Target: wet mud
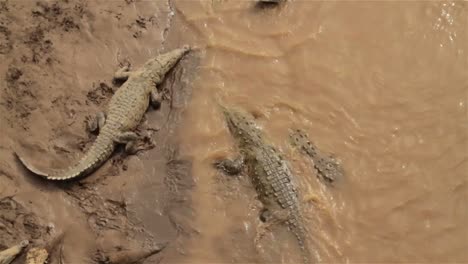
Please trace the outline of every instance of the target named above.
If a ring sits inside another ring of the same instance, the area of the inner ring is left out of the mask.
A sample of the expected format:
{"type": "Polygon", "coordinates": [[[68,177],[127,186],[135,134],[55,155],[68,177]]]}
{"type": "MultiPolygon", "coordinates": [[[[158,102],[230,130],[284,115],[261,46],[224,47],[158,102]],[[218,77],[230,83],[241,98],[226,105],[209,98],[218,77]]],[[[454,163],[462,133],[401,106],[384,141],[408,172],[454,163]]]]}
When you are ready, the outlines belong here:
{"type": "MultiPolygon", "coordinates": [[[[179,141],[175,134],[192,92],[190,82],[193,78],[198,60],[196,54],[186,56],[167,76],[165,81],[159,88],[165,97],[159,109],[150,109],[137,131],[143,139],[140,143],[146,148],[135,155],[127,155],[121,148],[96,172],[80,181],[66,182],[49,182],[29,173],[18,163],[13,154],[17,152],[42,169],[64,168],[78,159],[89,148],[96,136],[85,129],[89,121],[99,110],[105,110],[108,101],[120,84],[112,81],[113,72],[124,64],[136,68],[161,51],[179,47],[184,44],[170,40],[171,29],[169,23],[173,15],[168,2],[150,3],[130,1],[112,1],[97,3],[86,1],[0,1],[0,75],[2,79],[0,90],[0,200],[0,251],[25,239],[30,241],[29,248],[46,250],[49,255],[49,263],[133,263],[138,261],[148,263],[168,262],[180,253],[181,236],[190,236],[194,231],[190,226],[191,202],[190,191],[194,185],[191,173],[191,160],[179,153],[179,141]],[[145,44],[135,48],[142,39],[145,44]],[[114,39],[110,39],[108,34],[114,34],[114,39]]],[[[27,254],[23,254],[12,263],[24,263],[27,254]]],[[[45,257],[31,255],[29,259],[45,257]]]]}

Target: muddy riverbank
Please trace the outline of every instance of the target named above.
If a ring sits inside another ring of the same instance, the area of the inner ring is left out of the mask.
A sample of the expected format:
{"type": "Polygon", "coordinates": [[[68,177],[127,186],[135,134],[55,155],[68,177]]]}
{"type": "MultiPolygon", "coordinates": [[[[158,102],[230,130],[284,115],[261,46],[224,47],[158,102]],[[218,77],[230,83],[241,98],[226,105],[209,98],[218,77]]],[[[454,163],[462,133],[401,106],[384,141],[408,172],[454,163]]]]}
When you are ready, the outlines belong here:
{"type": "Polygon", "coordinates": [[[194,185],[191,174],[191,160],[179,153],[179,139],[175,135],[192,92],[190,82],[194,75],[198,61],[197,54],[188,55],[168,76],[161,88],[166,97],[160,109],[149,111],[137,132],[154,140],[157,144],[150,150],[141,152],[134,156],[127,156],[120,150],[97,172],[79,182],[62,183],[48,182],[26,172],[18,163],[12,153],[16,151],[41,168],[65,168],[75,161],[89,148],[96,136],[86,131],[87,121],[100,109],[105,109],[107,102],[118,87],[112,80],[113,72],[126,63],[136,68],[160,52],[187,44],[170,38],[170,34],[179,35],[171,28],[174,12],[168,2],[109,1],[97,3],[85,1],[0,1],[0,54],[2,62],[0,69],[2,80],[0,95],[0,135],[0,245],[2,249],[27,238],[35,246],[48,246],[57,236],[63,236],[59,247],[52,248],[51,263],[58,263],[59,254],[66,263],[93,263],[124,253],[137,254],[151,251],[164,246],[164,250],[159,254],[149,255],[148,264],[182,253],[179,244],[180,235],[190,236],[193,232],[188,219],[192,218],[190,191],[194,185]]]}

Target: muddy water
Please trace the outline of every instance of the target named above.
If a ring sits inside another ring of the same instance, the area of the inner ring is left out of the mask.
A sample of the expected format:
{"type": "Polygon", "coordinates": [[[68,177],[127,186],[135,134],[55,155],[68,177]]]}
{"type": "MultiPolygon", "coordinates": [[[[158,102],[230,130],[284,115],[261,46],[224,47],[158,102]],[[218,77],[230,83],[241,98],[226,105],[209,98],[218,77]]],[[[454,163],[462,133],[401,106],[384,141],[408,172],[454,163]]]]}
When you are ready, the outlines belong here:
{"type": "Polygon", "coordinates": [[[194,93],[181,135],[185,139],[183,151],[193,157],[196,187],[192,196],[196,213],[195,226],[200,235],[188,242],[186,256],[178,261],[191,263],[210,262],[296,262],[297,243],[279,228],[264,239],[259,253],[252,248],[260,207],[247,177],[226,178],[212,169],[210,164],[216,157],[234,156],[236,150],[214,102],[218,99],[227,104],[241,107],[255,113],[268,138],[278,146],[289,160],[300,183],[301,196],[311,198],[304,205],[313,242],[322,261],[331,263],[384,262],[468,262],[467,196],[468,192],[468,116],[467,112],[468,94],[468,14],[466,2],[354,2],[291,1],[277,9],[257,10],[250,1],[213,1],[178,1],[174,4],[180,21],[188,31],[195,32],[198,44],[204,51],[198,78],[193,85],[194,93]],[[309,163],[289,147],[286,137],[290,127],[303,127],[322,150],[332,152],[342,160],[347,176],[332,189],[319,183],[309,163]]]}

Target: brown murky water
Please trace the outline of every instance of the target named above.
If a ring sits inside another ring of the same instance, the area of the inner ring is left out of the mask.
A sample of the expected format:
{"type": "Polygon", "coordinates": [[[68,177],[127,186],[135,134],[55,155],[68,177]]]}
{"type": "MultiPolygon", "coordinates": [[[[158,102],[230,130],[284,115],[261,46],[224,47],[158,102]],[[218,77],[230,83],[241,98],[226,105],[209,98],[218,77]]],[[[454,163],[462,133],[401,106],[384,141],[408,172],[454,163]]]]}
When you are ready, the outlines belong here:
{"type": "Polygon", "coordinates": [[[389,262],[467,262],[468,229],[466,225],[468,217],[467,197],[468,193],[468,113],[468,13],[466,2],[335,2],[291,1],[277,9],[257,10],[251,1],[215,1],[175,1],[180,23],[194,33],[199,46],[205,49],[198,76],[193,88],[194,93],[181,135],[184,139],[184,152],[194,158],[194,174],[196,185],[193,197],[196,214],[195,225],[200,234],[188,243],[186,258],[179,261],[194,263],[208,262],[295,262],[296,242],[281,232],[270,235],[263,243],[266,254],[256,255],[252,242],[258,220],[259,205],[247,177],[227,178],[214,171],[210,165],[215,157],[235,155],[233,143],[214,102],[219,98],[225,103],[247,109],[259,115],[259,122],[271,141],[277,144],[292,162],[292,166],[300,181],[301,195],[315,196],[314,202],[306,204],[312,237],[322,261],[332,263],[389,262]],[[335,154],[342,160],[347,177],[334,188],[324,187],[318,182],[309,164],[288,146],[287,135],[289,127],[303,127],[319,147],[335,154]]]}

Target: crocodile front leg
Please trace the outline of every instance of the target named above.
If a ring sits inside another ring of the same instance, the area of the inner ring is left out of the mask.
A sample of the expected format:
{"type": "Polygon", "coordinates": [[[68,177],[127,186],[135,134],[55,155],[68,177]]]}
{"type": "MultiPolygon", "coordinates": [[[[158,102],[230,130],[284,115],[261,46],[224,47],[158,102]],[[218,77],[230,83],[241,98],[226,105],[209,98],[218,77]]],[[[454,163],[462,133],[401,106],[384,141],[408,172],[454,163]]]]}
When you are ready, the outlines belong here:
{"type": "Polygon", "coordinates": [[[114,79],[118,81],[125,81],[129,78],[132,73],[129,69],[131,68],[127,65],[125,66],[124,66],[118,70],[116,72],[114,75],[114,79]]]}
{"type": "Polygon", "coordinates": [[[106,120],[106,116],[104,112],[98,112],[94,118],[88,122],[88,130],[91,132],[98,132],[104,125],[106,120]]]}
{"type": "Polygon", "coordinates": [[[162,96],[161,93],[158,92],[157,88],[156,88],[152,90],[150,96],[150,102],[151,106],[155,109],[158,109],[161,105],[162,100],[162,96]]]}
{"type": "Polygon", "coordinates": [[[224,171],[226,174],[231,175],[235,175],[240,174],[244,166],[244,160],[242,157],[238,157],[234,159],[227,159],[219,160],[214,163],[214,166],[219,169],[224,171]]]}
{"type": "Polygon", "coordinates": [[[120,134],[119,134],[115,140],[117,143],[121,144],[125,144],[125,151],[129,154],[134,154],[140,150],[137,146],[137,144],[136,143],[139,138],[139,136],[134,132],[129,131],[127,132],[123,132],[120,134]]]}

